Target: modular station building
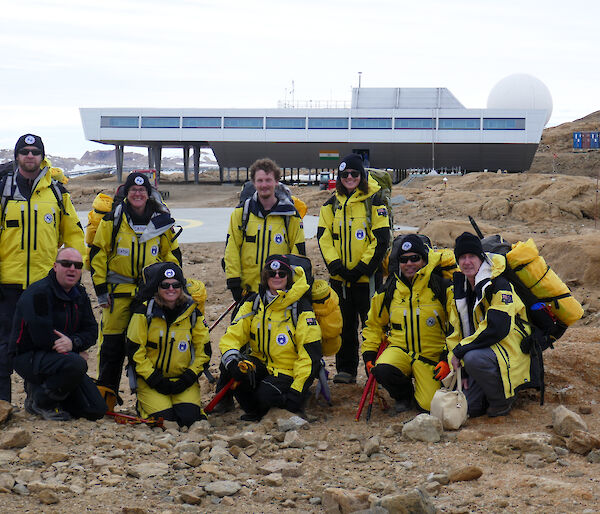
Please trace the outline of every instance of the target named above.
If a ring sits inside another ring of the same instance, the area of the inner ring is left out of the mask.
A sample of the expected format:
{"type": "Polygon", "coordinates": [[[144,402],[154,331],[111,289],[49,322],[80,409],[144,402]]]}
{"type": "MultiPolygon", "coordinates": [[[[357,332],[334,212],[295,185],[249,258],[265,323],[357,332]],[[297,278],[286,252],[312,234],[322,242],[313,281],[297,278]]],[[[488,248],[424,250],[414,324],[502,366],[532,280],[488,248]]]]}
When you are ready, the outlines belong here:
{"type": "Polygon", "coordinates": [[[551,111],[551,100],[539,101],[540,94],[529,96],[526,107],[505,107],[515,85],[513,78],[494,95],[502,81],[492,91],[487,108],[466,109],[447,88],[353,88],[350,107],[291,107],[258,109],[146,108],[81,108],[80,112],[86,139],[115,146],[119,177],[122,173],[124,146],[148,148],[149,166],[160,171],[161,148],[183,148],[184,175],[187,181],[191,149],[196,182],[198,178],[200,148],[211,148],[219,165],[221,182],[225,180],[224,169],[247,168],[255,159],[267,156],[277,161],[282,168],[326,169],[335,167],[340,158],[352,152],[362,154],[368,166],[393,170],[420,169],[459,169],[463,171],[504,170],[515,172],[529,169],[551,111]]]}

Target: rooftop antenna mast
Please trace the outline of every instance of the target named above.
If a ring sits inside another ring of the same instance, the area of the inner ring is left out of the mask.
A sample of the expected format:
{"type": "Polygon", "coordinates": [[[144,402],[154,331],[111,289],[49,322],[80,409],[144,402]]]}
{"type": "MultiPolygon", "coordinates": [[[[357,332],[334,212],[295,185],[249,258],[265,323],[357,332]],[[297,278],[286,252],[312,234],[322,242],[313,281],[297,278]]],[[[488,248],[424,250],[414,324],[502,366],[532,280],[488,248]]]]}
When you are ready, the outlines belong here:
{"type": "Polygon", "coordinates": [[[361,80],[362,72],[359,71],[358,74],[358,86],[356,98],[356,107],[359,108],[359,99],[361,84],[361,80]]]}
{"type": "Polygon", "coordinates": [[[295,105],[295,83],[293,79],[292,82],[292,86],[291,91],[292,103],[291,107],[294,107],[295,105]]]}

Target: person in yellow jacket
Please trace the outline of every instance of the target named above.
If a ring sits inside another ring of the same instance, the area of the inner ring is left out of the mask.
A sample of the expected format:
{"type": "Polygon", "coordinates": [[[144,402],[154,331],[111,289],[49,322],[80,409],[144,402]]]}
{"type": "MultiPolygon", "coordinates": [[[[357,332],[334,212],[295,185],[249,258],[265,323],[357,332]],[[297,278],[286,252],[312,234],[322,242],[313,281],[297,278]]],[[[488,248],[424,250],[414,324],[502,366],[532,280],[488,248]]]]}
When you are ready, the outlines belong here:
{"type": "Polygon", "coordinates": [[[250,295],[241,306],[236,316],[219,343],[226,381],[232,378],[240,382],[233,393],[245,413],[241,419],[251,421],[261,419],[271,407],[285,408],[292,412],[302,412],[308,389],[319,370],[321,355],[321,330],[309,300],[302,296],[310,289],[303,269],[299,266],[292,268],[287,257],[280,255],[268,256],[261,274],[261,285],[259,293],[250,295]],[[239,365],[244,359],[253,363],[255,371],[243,372],[239,365]],[[250,349],[245,357],[241,351],[247,344],[250,349]],[[297,317],[293,312],[296,308],[297,317]]]}
{"type": "Polygon", "coordinates": [[[257,292],[260,281],[260,273],[268,256],[274,254],[290,254],[305,255],[305,242],[302,220],[291,199],[286,195],[276,195],[276,189],[282,172],[279,167],[273,160],[265,158],[255,161],[249,168],[250,176],[256,191],[251,197],[237,207],[232,214],[227,235],[224,260],[227,286],[236,302],[241,299],[244,290],[257,292]]]}
{"type": "Polygon", "coordinates": [[[419,410],[428,411],[435,391],[441,386],[434,378],[434,370],[441,358],[445,358],[445,345],[448,318],[447,307],[451,302],[450,281],[442,278],[434,269],[440,265],[441,254],[429,250],[415,233],[403,237],[398,246],[399,272],[393,273],[372,300],[366,326],[363,331],[362,355],[367,368],[395,400],[395,409],[397,413],[409,410],[415,400],[419,410]],[[389,345],[375,361],[377,350],[389,327],[389,345]]]}
{"type": "Polygon", "coordinates": [[[317,235],[319,247],[331,277],[329,282],[339,297],[343,320],[342,345],[336,356],[336,365],[337,373],[334,378],[334,383],[355,383],[359,359],[358,325],[360,320],[364,326],[369,308],[370,300],[376,290],[376,273],[386,255],[390,237],[388,212],[380,192],[380,186],[364,169],[362,158],[357,154],[352,154],[341,160],[336,185],[336,193],[321,207],[317,235]]]}
{"type": "Polygon", "coordinates": [[[11,327],[16,305],[21,293],[31,284],[45,277],[53,267],[57,251],[63,244],[84,253],[83,231],[69,194],[62,184],[52,179],[45,157],[45,148],[42,140],[38,135],[26,134],[18,139],[14,151],[16,170],[7,174],[0,181],[1,206],[0,227],[0,399],[10,402],[13,349],[9,345],[11,327]]]}
{"type": "Polygon", "coordinates": [[[130,309],[143,268],[157,262],[172,262],[181,265],[181,254],[173,227],[175,222],[166,208],[150,197],[152,189],[146,175],[142,173],[129,173],[124,186],[126,198],[102,219],[98,227],[90,253],[90,265],[93,283],[99,303],[103,310],[99,336],[98,365],[98,385],[109,407],[113,407],[119,387],[126,350],[125,337],[131,314],[130,309]]]}
{"type": "Polygon", "coordinates": [[[208,329],[203,314],[190,296],[184,292],[185,281],[180,267],[172,263],[167,262],[154,264],[146,269],[145,274],[149,279],[143,288],[148,292],[154,291],[153,298],[137,307],[130,321],[127,333],[128,351],[134,366],[137,379],[137,409],[141,417],[162,417],[166,420],[175,421],[181,426],[190,426],[196,421],[206,418],[201,406],[201,394],[198,382],[198,376],[208,364],[211,355],[208,329]]]}
{"type": "Polygon", "coordinates": [[[454,274],[454,302],[450,314],[451,333],[447,339],[450,361],[453,368],[463,367],[467,376],[463,380],[463,391],[467,399],[469,416],[474,417],[486,414],[491,417],[506,415],[511,411],[518,389],[530,382],[530,356],[521,351],[520,342],[531,332],[526,323],[520,324],[518,319],[527,321],[526,308],[509,281],[501,275],[505,268],[505,259],[498,255],[484,253],[481,242],[475,235],[465,232],[456,239],[454,252],[461,271],[454,274]]]}

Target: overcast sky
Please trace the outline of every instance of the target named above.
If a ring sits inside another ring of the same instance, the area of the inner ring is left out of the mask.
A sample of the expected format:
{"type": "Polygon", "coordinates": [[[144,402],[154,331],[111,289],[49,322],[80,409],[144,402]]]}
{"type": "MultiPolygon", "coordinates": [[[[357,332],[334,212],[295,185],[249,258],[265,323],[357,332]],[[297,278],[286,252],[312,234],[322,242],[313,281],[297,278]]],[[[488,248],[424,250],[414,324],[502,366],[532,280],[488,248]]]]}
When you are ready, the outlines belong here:
{"type": "Polygon", "coordinates": [[[296,100],[351,100],[351,87],[358,85],[358,71],[362,72],[362,87],[447,87],[468,108],[485,108],[489,92],[498,81],[513,73],[529,73],[546,83],[553,97],[554,109],[549,126],[572,120],[600,109],[598,26],[600,18],[600,3],[526,0],[450,0],[411,2],[399,0],[268,0],[264,1],[212,0],[28,0],[24,2],[0,1],[0,148],[12,148],[18,136],[28,131],[41,135],[50,154],[79,157],[86,149],[113,148],[84,140],[78,107],[276,107],[279,100],[289,99],[293,80],[296,100]]]}

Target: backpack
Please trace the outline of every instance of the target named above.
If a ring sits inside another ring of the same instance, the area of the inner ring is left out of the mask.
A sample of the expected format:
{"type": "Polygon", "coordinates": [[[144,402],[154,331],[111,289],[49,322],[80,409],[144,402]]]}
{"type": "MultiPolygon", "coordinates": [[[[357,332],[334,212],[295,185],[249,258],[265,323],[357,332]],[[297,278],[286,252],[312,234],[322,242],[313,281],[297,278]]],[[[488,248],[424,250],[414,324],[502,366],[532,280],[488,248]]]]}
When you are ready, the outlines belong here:
{"type": "MultiPolygon", "coordinates": [[[[322,353],[327,356],[336,354],[341,345],[342,319],[338,296],[325,280],[314,280],[311,261],[308,257],[291,254],[284,255],[290,262],[292,269],[298,266],[303,268],[310,289],[298,300],[287,307],[294,327],[297,325],[299,312],[310,309],[314,311],[322,332],[322,353]]],[[[252,307],[251,315],[256,315],[259,309],[260,301],[260,294],[255,294],[252,307]]]]}

